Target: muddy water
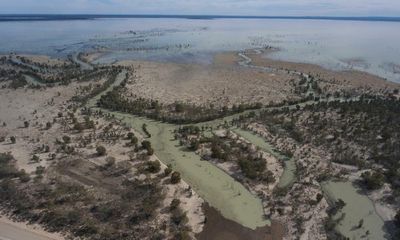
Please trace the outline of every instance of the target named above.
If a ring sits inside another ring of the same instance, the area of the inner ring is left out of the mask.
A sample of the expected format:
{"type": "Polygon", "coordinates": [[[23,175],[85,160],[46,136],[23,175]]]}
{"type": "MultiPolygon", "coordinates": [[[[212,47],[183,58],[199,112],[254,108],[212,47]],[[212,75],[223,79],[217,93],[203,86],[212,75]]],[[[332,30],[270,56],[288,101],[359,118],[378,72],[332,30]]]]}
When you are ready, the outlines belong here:
{"type": "Polygon", "coordinates": [[[376,212],[373,204],[367,196],[361,193],[359,189],[350,182],[337,182],[329,181],[321,185],[325,193],[331,201],[335,201],[341,199],[347,204],[335,217],[336,219],[340,217],[342,213],[346,213],[344,218],[337,227],[338,231],[350,239],[369,239],[373,240],[380,239],[389,239],[385,237],[384,222],[376,212]],[[361,228],[357,227],[362,218],[364,222],[361,228]],[[369,231],[368,235],[365,233],[369,231]]]}
{"type": "Polygon", "coordinates": [[[286,156],[276,151],[272,145],[268,143],[265,139],[249,131],[243,130],[244,129],[235,128],[233,131],[251,143],[269,153],[278,159],[284,161],[284,172],[279,180],[278,187],[283,188],[290,186],[294,182],[296,178],[296,167],[294,159],[286,156]]]}
{"type": "Polygon", "coordinates": [[[206,217],[206,222],[204,228],[202,232],[195,237],[200,240],[281,240],[284,233],[284,229],[282,225],[276,222],[272,222],[271,226],[260,227],[254,230],[245,227],[235,222],[225,218],[214,208],[211,207],[207,204],[205,204],[204,209],[206,217]]]}

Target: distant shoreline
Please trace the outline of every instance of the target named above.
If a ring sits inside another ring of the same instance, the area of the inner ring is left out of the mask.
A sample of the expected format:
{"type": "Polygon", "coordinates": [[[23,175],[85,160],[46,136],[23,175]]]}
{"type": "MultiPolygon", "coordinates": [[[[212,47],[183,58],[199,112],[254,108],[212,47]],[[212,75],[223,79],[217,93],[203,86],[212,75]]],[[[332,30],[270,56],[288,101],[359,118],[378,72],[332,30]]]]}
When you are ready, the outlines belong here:
{"type": "Polygon", "coordinates": [[[349,16],[345,17],[321,16],[251,16],[229,15],[177,15],[143,14],[124,14],[120,15],[110,14],[0,14],[0,22],[29,21],[48,21],[83,20],[90,20],[111,18],[115,19],[126,18],[147,18],[158,19],[162,18],[167,19],[185,19],[202,20],[225,19],[276,19],[299,20],[322,20],[345,21],[360,21],[383,22],[400,22],[400,17],[364,16],[366,17],[353,17],[349,16]]]}

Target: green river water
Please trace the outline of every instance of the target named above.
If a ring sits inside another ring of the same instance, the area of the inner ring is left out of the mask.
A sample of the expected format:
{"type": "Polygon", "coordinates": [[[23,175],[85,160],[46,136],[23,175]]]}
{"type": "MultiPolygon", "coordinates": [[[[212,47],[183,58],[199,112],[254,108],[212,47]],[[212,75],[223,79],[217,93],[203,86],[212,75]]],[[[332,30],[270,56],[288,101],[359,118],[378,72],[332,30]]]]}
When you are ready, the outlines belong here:
{"type": "MultiPolygon", "coordinates": [[[[178,141],[174,139],[174,130],[178,125],[167,124],[128,114],[113,112],[101,109],[104,112],[112,114],[127,125],[142,133],[142,125],[146,124],[148,130],[152,136],[150,140],[157,156],[164,164],[171,164],[172,168],[181,173],[183,179],[206,201],[213,207],[219,210],[223,216],[244,226],[253,229],[270,224],[269,220],[265,219],[261,201],[258,197],[250,193],[245,187],[219,168],[207,161],[203,161],[193,152],[187,151],[180,146],[178,141]]],[[[356,188],[349,182],[340,183],[336,182],[328,182],[321,185],[331,200],[342,198],[347,204],[343,210],[346,216],[338,227],[339,232],[353,239],[360,239],[368,229],[370,233],[365,239],[384,239],[383,220],[378,216],[372,203],[367,196],[358,193],[356,188]],[[358,224],[360,219],[364,219],[364,227],[356,230],[352,227],[358,224]]],[[[237,129],[232,129],[247,140],[278,158],[285,161],[285,170],[277,186],[286,187],[293,183],[296,177],[295,173],[296,167],[294,161],[274,150],[272,146],[262,138],[248,131],[237,129]]],[[[251,110],[238,114],[207,122],[196,124],[198,126],[216,127],[242,115],[248,114],[251,110]]],[[[101,96],[120,84],[124,79],[126,72],[122,72],[111,87],[88,102],[88,107],[96,108],[96,103],[101,96]]],[[[298,105],[303,106],[314,103],[310,101],[298,105]]]]}
{"type": "MultiPolygon", "coordinates": [[[[163,123],[132,115],[116,112],[112,112],[102,109],[100,109],[104,112],[112,114],[117,118],[127,125],[142,133],[142,125],[146,123],[148,131],[152,134],[150,140],[157,156],[164,164],[170,164],[174,170],[180,172],[184,180],[206,201],[213,207],[219,210],[223,216],[234,221],[239,223],[244,226],[253,229],[270,224],[269,220],[265,219],[261,201],[258,197],[250,193],[243,185],[236,181],[226,173],[214,165],[206,161],[201,161],[200,157],[193,152],[186,151],[179,146],[179,142],[174,139],[174,129],[178,126],[170,124],[163,123]]],[[[94,108],[98,99],[104,94],[112,89],[112,87],[119,85],[124,79],[125,73],[123,72],[117,78],[114,84],[107,90],[89,101],[87,106],[94,108]]],[[[209,124],[217,124],[217,121],[209,124]]]]}
{"type": "Polygon", "coordinates": [[[241,136],[248,141],[259,147],[263,150],[269,153],[278,159],[284,161],[285,166],[283,174],[279,180],[278,187],[283,188],[290,186],[294,182],[296,178],[296,167],[294,159],[286,156],[275,150],[273,146],[268,143],[264,138],[257,135],[250,131],[243,130],[243,129],[236,128],[232,130],[237,134],[241,136]]]}

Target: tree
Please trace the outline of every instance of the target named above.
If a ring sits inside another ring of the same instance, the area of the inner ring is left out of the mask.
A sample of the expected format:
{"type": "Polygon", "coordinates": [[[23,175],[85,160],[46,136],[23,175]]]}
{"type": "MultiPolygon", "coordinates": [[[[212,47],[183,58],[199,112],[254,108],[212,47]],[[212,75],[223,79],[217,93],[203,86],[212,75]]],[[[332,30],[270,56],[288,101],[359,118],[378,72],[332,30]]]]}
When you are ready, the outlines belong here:
{"type": "Polygon", "coordinates": [[[28,121],[24,121],[24,127],[27,128],[29,127],[29,122],[28,121]]]}
{"type": "Polygon", "coordinates": [[[81,132],[84,130],[84,127],[81,123],[77,122],[75,123],[73,128],[78,131],[81,132]]]}
{"type": "Polygon", "coordinates": [[[157,160],[153,161],[151,161],[147,162],[147,171],[151,173],[158,173],[161,169],[161,165],[159,161],[157,160]]]}
{"type": "Polygon", "coordinates": [[[173,199],[170,204],[170,211],[172,211],[178,208],[181,202],[179,199],[173,199]]]}
{"type": "Polygon", "coordinates": [[[369,171],[362,173],[361,178],[362,176],[363,182],[369,190],[375,190],[381,188],[383,185],[385,181],[385,177],[382,173],[378,172],[374,172],[369,171]]]}
{"type": "Polygon", "coordinates": [[[71,138],[70,137],[65,135],[65,136],[62,137],[63,141],[65,144],[69,144],[71,142],[71,138]]]}
{"type": "Polygon", "coordinates": [[[183,104],[179,103],[175,103],[175,111],[179,113],[180,113],[184,111],[184,107],[183,104]]]}
{"type": "Polygon", "coordinates": [[[136,145],[138,142],[138,138],[134,136],[131,138],[130,137],[131,143],[132,144],[136,145]]]}
{"type": "Polygon", "coordinates": [[[134,133],[130,132],[127,134],[127,138],[129,139],[133,139],[131,138],[135,137],[134,133]]]}
{"type": "Polygon", "coordinates": [[[180,182],[181,180],[181,176],[179,172],[173,172],[171,176],[171,182],[172,184],[176,184],[180,182]]]}
{"type": "Polygon", "coordinates": [[[400,208],[397,212],[397,213],[395,217],[395,221],[396,225],[400,228],[400,208]]]}
{"type": "Polygon", "coordinates": [[[151,148],[151,143],[148,141],[146,140],[141,143],[141,144],[143,148],[147,150],[147,149],[151,148]]]}
{"type": "Polygon", "coordinates": [[[16,143],[16,137],[15,136],[11,136],[10,139],[11,143],[14,144],[16,143]]]}
{"type": "Polygon", "coordinates": [[[151,156],[154,154],[154,149],[152,148],[148,149],[147,148],[147,153],[150,157],[151,156]]]}
{"type": "Polygon", "coordinates": [[[96,151],[98,156],[102,156],[106,155],[107,150],[106,149],[104,146],[98,146],[97,148],[96,146],[96,151]]]}
{"type": "Polygon", "coordinates": [[[172,170],[172,169],[169,165],[166,169],[165,167],[164,174],[165,176],[169,176],[171,174],[172,170]]]}
{"type": "Polygon", "coordinates": [[[41,160],[40,159],[37,155],[33,155],[32,157],[32,161],[37,163],[41,160]]]}

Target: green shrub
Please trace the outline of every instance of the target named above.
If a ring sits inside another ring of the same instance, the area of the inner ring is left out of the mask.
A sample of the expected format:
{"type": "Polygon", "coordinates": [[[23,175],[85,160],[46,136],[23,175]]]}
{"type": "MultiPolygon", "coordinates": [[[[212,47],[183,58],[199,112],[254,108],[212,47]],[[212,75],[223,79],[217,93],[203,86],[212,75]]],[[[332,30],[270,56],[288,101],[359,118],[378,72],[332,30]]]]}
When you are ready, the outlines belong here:
{"type": "Polygon", "coordinates": [[[149,161],[147,162],[147,166],[146,170],[151,173],[158,173],[161,169],[161,165],[159,161],[157,160],[153,161],[149,161]]]}
{"type": "Polygon", "coordinates": [[[107,152],[106,148],[103,146],[97,146],[96,149],[97,155],[100,156],[105,156],[107,152]]]}
{"type": "Polygon", "coordinates": [[[362,173],[361,177],[364,184],[368,189],[373,190],[378,189],[382,187],[385,181],[385,177],[382,173],[378,172],[374,172],[368,171],[363,173],[362,173]]]}
{"type": "Polygon", "coordinates": [[[181,180],[181,176],[179,172],[173,172],[171,176],[171,182],[172,184],[176,184],[180,182],[181,180]]]}
{"type": "Polygon", "coordinates": [[[172,211],[178,208],[181,202],[179,199],[173,199],[170,204],[170,211],[172,211]]]}
{"type": "Polygon", "coordinates": [[[165,169],[164,170],[164,174],[165,176],[169,176],[172,172],[172,168],[169,166],[165,169]]]}

